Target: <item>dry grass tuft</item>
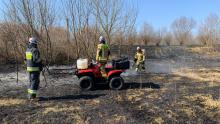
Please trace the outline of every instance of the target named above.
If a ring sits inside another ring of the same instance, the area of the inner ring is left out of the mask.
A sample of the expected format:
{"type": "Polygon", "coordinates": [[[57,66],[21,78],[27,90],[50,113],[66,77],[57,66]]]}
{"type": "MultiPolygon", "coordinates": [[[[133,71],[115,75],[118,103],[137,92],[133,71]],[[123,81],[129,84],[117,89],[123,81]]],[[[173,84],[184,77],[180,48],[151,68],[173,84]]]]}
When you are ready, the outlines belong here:
{"type": "Polygon", "coordinates": [[[211,47],[197,47],[189,49],[189,51],[195,53],[203,55],[215,57],[216,56],[220,56],[220,55],[219,51],[218,51],[211,47]]]}
{"type": "Polygon", "coordinates": [[[122,123],[126,123],[127,119],[127,117],[122,115],[114,114],[116,115],[113,115],[111,119],[107,119],[106,122],[109,124],[122,123]]]}
{"type": "Polygon", "coordinates": [[[0,99],[0,106],[11,106],[25,104],[26,102],[26,100],[20,99],[15,99],[9,98],[11,99],[0,99]]]}
{"type": "Polygon", "coordinates": [[[166,115],[167,113],[168,118],[172,118],[177,116],[177,114],[171,110],[166,110],[166,115]]]}
{"type": "Polygon", "coordinates": [[[137,109],[140,110],[145,110],[150,107],[149,103],[141,103],[138,107],[137,105],[137,109]]]}
{"type": "Polygon", "coordinates": [[[56,106],[52,106],[54,107],[46,107],[44,111],[42,112],[45,114],[47,114],[51,112],[57,113],[58,112],[78,112],[82,109],[80,107],[76,106],[68,106],[70,107],[66,106],[61,106],[63,107],[56,106]]]}
{"type": "Polygon", "coordinates": [[[181,107],[180,112],[188,117],[192,117],[195,116],[195,112],[191,109],[193,108],[185,107],[183,108],[182,109],[181,107]]]}
{"type": "Polygon", "coordinates": [[[82,111],[80,107],[76,106],[69,106],[66,105],[62,106],[58,106],[46,107],[44,111],[43,110],[43,114],[54,113],[64,113],[66,116],[66,114],[71,118],[75,121],[73,122],[77,124],[81,124],[85,123],[85,119],[81,116],[82,111]]]}
{"type": "Polygon", "coordinates": [[[86,105],[95,106],[99,105],[101,103],[100,100],[96,99],[92,99],[94,100],[86,100],[86,105]]]}
{"type": "Polygon", "coordinates": [[[164,122],[165,121],[161,118],[163,117],[156,117],[153,122],[153,124],[163,124],[164,122]]]}
{"type": "Polygon", "coordinates": [[[126,95],[128,101],[138,101],[142,99],[144,97],[142,97],[146,91],[147,90],[141,89],[137,90],[129,90],[126,95]]]}
{"type": "Polygon", "coordinates": [[[220,83],[220,74],[218,70],[204,69],[197,69],[199,70],[192,69],[194,70],[190,69],[183,69],[180,73],[180,71],[175,72],[175,74],[181,77],[185,77],[191,79],[193,79],[197,81],[204,82],[209,82],[213,84],[216,83],[220,83]],[[208,77],[210,78],[207,78],[208,77]]]}
{"type": "Polygon", "coordinates": [[[200,103],[205,109],[219,109],[220,111],[220,99],[216,99],[216,100],[210,95],[197,94],[192,96],[187,97],[188,99],[194,102],[200,103]]]}
{"type": "Polygon", "coordinates": [[[122,95],[117,95],[114,99],[119,102],[120,102],[124,101],[122,95]]]}
{"type": "Polygon", "coordinates": [[[154,93],[152,93],[146,96],[147,99],[159,99],[157,100],[161,99],[160,95],[156,92],[154,93]]]}

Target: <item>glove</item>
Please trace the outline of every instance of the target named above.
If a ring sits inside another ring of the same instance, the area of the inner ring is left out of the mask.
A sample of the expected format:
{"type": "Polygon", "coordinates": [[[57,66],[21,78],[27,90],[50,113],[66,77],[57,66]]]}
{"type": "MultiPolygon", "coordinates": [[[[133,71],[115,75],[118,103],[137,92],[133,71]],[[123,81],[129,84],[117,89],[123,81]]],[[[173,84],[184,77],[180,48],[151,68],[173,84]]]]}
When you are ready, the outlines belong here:
{"type": "Polygon", "coordinates": [[[136,57],[134,60],[135,64],[137,61],[136,57]]]}
{"type": "Polygon", "coordinates": [[[145,64],[145,61],[140,61],[141,64],[145,64]]]}

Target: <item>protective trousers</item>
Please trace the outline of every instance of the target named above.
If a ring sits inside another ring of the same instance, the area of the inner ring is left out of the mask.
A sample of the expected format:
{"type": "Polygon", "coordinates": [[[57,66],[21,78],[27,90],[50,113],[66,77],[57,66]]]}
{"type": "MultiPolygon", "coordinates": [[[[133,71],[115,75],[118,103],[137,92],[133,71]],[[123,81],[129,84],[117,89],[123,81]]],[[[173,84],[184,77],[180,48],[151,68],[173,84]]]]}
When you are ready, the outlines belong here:
{"type": "Polygon", "coordinates": [[[102,76],[102,77],[106,78],[107,76],[105,68],[105,66],[107,62],[100,62],[100,69],[102,76]]]}
{"type": "Polygon", "coordinates": [[[39,89],[40,77],[40,72],[29,72],[29,79],[30,83],[28,91],[28,95],[29,99],[31,99],[36,98],[38,87],[39,89]]]}
{"type": "Polygon", "coordinates": [[[146,70],[145,69],[145,62],[144,61],[142,62],[137,62],[136,65],[136,71],[146,70]]]}

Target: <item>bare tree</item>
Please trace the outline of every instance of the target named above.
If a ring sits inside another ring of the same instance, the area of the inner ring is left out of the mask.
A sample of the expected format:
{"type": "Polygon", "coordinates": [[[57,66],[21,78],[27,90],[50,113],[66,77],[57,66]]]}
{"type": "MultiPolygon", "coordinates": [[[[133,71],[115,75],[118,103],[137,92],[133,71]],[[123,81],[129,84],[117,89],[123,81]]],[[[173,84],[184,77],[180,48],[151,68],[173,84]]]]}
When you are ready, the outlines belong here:
{"type": "Polygon", "coordinates": [[[165,30],[161,29],[159,29],[156,33],[155,31],[154,37],[154,39],[153,37],[155,44],[156,42],[156,46],[160,46],[163,39],[165,32],[166,34],[165,30]]]}
{"type": "Polygon", "coordinates": [[[160,41],[157,42],[162,43],[164,44],[162,45],[165,45],[170,46],[172,41],[172,33],[169,31],[168,30],[166,27],[164,27],[160,29],[159,32],[159,37],[160,41]]]}
{"type": "MultiPolygon", "coordinates": [[[[40,37],[44,44],[46,44],[46,54],[45,59],[46,57],[46,62],[47,64],[51,63],[53,54],[53,50],[51,40],[50,32],[49,28],[52,27],[55,21],[56,16],[55,13],[54,3],[52,4],[50,0],[37,0],[37,10],[38,16],[37,14],[38,19],[37,20],[40,25],[40,37]]],[[[56,2],[55,0],[52,2],[56,2]]]]}
{"type": "Polygon", "coordinates": [[[101,34],[106,36],[109,43],[110,44],[111,44],[112,38],[113,34],[114,36],[116,32],[123,32],[132,30],[136,21],[137,14],[137,10],[135,4],[130,1],[126,3],[125,2],[124,0],[91,0],[93,1],[94,11],[94,15],[96,18],[98,22],[98,26],[100,30],[101,34]]]}
{"type": "Polygon", "coordinates": [[[14,38],[16,40],[13,42],[19,42],[23,41],[23,45],[24,47],[27,42],[28,37],[33,36],[37,36],[43,45],[42,44],[43,50],[42,50],[45,56],[47,64],[51,61],[52,57],[52,47],[49,32],[49,28],[53,25],[55,18],[55,13],[53,5],[55,5],[50,2],[54,2],[56,1],[46,0],[10,0],[4,3],[7,7],[7,10],[5,10],[6,16],[6,22],[11,22],[16,23],[14,24],[24,27],[17,30],[13,31],[17,33],[14,38]]]}
{"type": "Polygon", "coordinates": [[[201,41],[203,45],[209,45],[213,46],[215,44],[219,42],[220,38],[220,18],[215,14],[210,14],[201,25],[199,28],[199,33],[198,37],[200,41],[201,41]]]}
{"type": "MultiPolygon", "coordinates": [[[[86,56],[90,58],[93,58],[95,53],[96,46],[98,43],[98,36],[102,35],[106,36],[108,42],[110,45],[113,38],[118,32],[125,37],[127,37],[129,32],[132,31],[135,25],[137,14],[136,8],[134,7],[128,11],[123,12],[122,10],[125,9],[124,2],[125,1],[119,0],[84,0],[80,1],[76,0],[68,1],[70,0],[63,0],[64,9],[65,13],[65,17],[68,21],[68,27],[71,33],[70,37],[73,37],[74,44],[76,47],[77,58],[81,56],[86,56]],[[92,52],[94,54],[91,54],[91,50],[92,52]]],[[[121,43],[125,41],[124,39],[121,43]]]]}
{"type": "Polygon", "coordinates": [[[119,24],[118,19],[121,15],[123,5],[123,1],[121,0],[93,0],[93,4],[95,9],[94,8],[94,13],[97,18],[96,18],[99,24],[99,29],[100,27],[101,32],[105,34],[110,45],[111,43],[111,38],[115,29],[118,25],[119,24]]]}
{"type": "MultiPolygon", "coordinates": [[[[125,12],[121,14],[123,15],[119,18],[118,22],[119,20],[120,22],[119,21],[120,24],[118,28],[117,26],[118,30],[119,31],[115,32],[115,33],[119,39],[119,56],[121,56],[122,45],[129,44],[130,42],[131,44],[131,40],[133,40],[132,42],[136,42],[134,41],[136,40],[131,38],[133,37],[131,36],[134,34],[135,24],[137,17],[138,14],[137,9],[135,5],[136,4],[131,4],[130,6],[129,2],[127,5],[126,3],[126,7],[131,9],[124,9],[125,12]]],[[[129,48],[128,46],[127,48],[129,48]]]]}
{"type": "Polygon", "coordinates": [[[165,45],[169,46],[171,45],[172,37],[172,33],[170,32],[166,32],[164,36],[163,37],[163,41],[167,44],[165,45]]]}
{"type": "Polygon", "coordinates": [[[90,39],[88,35],[89,33],[89,23],[91,15],[92,9],[91,1],[90,0],[86,1],[88,0],[63,0],[64,10],[66,18],[67,19],[69,24],[67,25],[70,27],[68,27],[73,37],[75,44],[76,48],[77,58],[78,58],[82,55],[86,54],[87,57],[89,57],[88,49],[87,51],[86,49],[90,47],[89,42],[90,39]],[[79,54],[83,52],[84,52],[84,54],[79,54]]]}
{"type": "Polygon", "coordinates": [[[150,24],[144,23],[144,25],[142,27],[139,36],[140,34],[140,39],[142,40],[145,45],[147,45],[151,42],[153,41],[154,34],[154,30],[152,26],[150,24]]]}
{"type": "Polygon", "coordinates": [[[46,61],[47,64],[52,62],[56,62],[58,56],[67,58],[67,60],[74,58],[85,57],[94,58],[96,47],[98,43],[98,37],[102,35],[106,36],[107,40],[111,44],[115,35],[120,32],[122,39],[120,43],[121,44],[131,43],[131,35],[132,33],[135,40],[135,36],[133,33],[137,16],[137,9],[133,6],[132,2],[126,2],[123,0],[62,0],[62,6],[64,9],[57,8],[56,1],[52,0],[7,0],[9,1],[4,1],[6,6],[4,11],[6,25],[1,27],[2,32],[1,33],[1,43],[5,46],[3,51],[6,53],[7,57],[11,55],[10,50],[12,48],[11,43],[16,44],[16,47],[12,47],[19,55],[19,59],[22,61],[24,57],[24,53],[30,36],[34,36],[38,37],[40,41],[40,45],[42,56],[46,61]],[[58,19],[58,10],[63,14],[62,18],[58,19]],[[60,27],[56,24],[61,19],[60,27]],[[63,26],[66,21],[66,27],[63,26]],[[63,55],[67,53],[69,54],[67,56],[63,55]]]}
{"type": "Polygon", "coordinates": [[[9,33],[11,33],[11,28],[10,24],[1,24],[0,31],[1,31],[0,35],[2,42],[1,49],[1,53],[5,53],[4,54],[0,54],[1,58],[4,58],[5,62],[8,62],[9,58],[11,58],[12,55],[10,51],[11,51],[10,48],[12,42],[11,38],[13,38],[9,36],[9,33]]]}
{"type": "Polygon", "coordinates": [[[171,28],[172,28],[175,39],[177,41],[181,44],[179,45],[183,45],[187,42],[188,42],[192,40],[191,38],[192,34],[192,29],[195,28],[196,24],[196,23],[192,18],[182,17],[176,20],[172,23],[171,28]]]}

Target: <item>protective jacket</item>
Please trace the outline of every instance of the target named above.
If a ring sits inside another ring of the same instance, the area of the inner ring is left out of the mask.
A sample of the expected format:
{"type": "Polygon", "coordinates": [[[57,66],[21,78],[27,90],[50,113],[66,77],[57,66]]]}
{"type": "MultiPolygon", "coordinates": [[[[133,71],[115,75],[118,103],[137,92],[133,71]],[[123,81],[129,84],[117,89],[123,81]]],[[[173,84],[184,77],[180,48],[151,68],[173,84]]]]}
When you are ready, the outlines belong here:
{"type": "Polygon", "coordinates": [[[110,49],[108,45],[106,44],[98,44],[97,48],[96,61],[101,62],[107,62],[108,58],[110,54],[110,49]]]}
{"type": "Polygon", "coordinates": [[[145,55],[143,51],[139,52],[136,52],[135,57],[134,56],[136,64],[139,64],[144,62],[145,60],[145,55]]]}
{"type": "Polygon", "coordinates": [[[40,56],[40,53],[36,44],[29,44],[27,49],[26,51],[26,55],[27,71],[30,72],[40,72],[42,69],[42,64],[40,56]]]}

